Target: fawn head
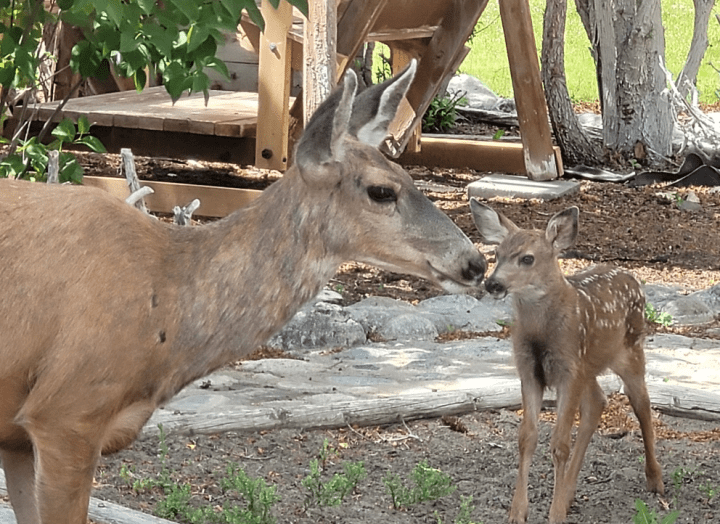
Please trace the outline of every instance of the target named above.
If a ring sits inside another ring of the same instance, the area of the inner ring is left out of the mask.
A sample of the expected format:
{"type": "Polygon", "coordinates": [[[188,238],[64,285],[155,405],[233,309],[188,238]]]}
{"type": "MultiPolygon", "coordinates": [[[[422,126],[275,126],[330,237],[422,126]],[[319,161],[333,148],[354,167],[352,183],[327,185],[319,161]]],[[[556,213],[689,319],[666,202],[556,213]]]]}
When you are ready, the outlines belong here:
{"type": "Polygon", "coordinates": [[[461,231],[416,188],[412,179],[401,167],[387,159],[378,148],[387,135],[388,128],[414,77],[417,65],[414,59],[405,70],[392,79],[357,93],[357,79],[352,69],[347,72],[341,86],[320,106],[308,124],[295,153],[296,167],[308,193],[302,200],[322,199],[322,204],[314,203],[315,209],[323,209],[324,227],[331,229],[336,248],[346,259],[367,263],[390,271],[413,274],[431,281],[451,292],[464,292],[481,283],[486,267],[486,260],[461,231]],[[330,217],[342,215],[353,218],[340,221],[330,221],[330,217]]]}
{"type": "Polygon", "coordinates": [[[561,274],[557,261],[558,255],[573,245],[577,237],[579,211],[577,207],[571,207],[554,215],[549,221],[545,231],[521,229],[509,219],[500,213],[472,198],[470,203],[473,219],[485,243],[498,245],[496,252],[496,268],[485,283],[486,290],[498,298],[510,293],[531,297],[542,297],[561,274]]]}

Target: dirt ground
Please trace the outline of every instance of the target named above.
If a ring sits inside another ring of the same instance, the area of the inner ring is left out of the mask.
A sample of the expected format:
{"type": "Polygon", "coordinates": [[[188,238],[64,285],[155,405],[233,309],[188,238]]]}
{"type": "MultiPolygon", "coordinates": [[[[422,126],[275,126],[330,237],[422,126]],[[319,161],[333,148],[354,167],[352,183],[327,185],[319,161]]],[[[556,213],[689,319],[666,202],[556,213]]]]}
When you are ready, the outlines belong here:
{"type": "MultiPolygon", "coordinates": [[[[165,471],[174,482],[189,483],[191,505],[246,507],[243,498],[219,487],[229,463],[238,463],[249,476],[261,478],[276,488],[280,501],[272,506],[271,515],[280,523],[399,523],[506,522],[517,468],[517,433],[520,417],[516,410],[476,412],[454,419],[423,420],[379,428],[342,428],[335,430],[285,430],[246,434],[196,435],[167,435],[167,452],[162,452],[158,437],[142,437],[130,449],[103,459],[96,478],[95,496],[152,513],[163,496],[161,488],[133,489],[131,484],[138,479],[159,479],[165,471]],[[311,459],[317,458],[327,438],[330,452],[322,474],[324,482],[343,470],[343,464],[363,461],[367,475],[338,507],[323,507],[309,499],[301,481],[309,475],[311,459]],[[395,509],[383,479],[394,473],[410,488],[412,470],[422,461],[450,476],[456,491],[440,499],[395,509]],[[470,518],[463,520],[461,505],[472,495],[470,518]]],[[[574,204],[582,210],[578,244],[562,263],[570,272],[594,262],[611,262],[629,269],[646,282],[680,286],[688,292],[720,283],[720,193],[698,188],[669,190],[658,187],[630,188],[619,184],[583,182],[579,194],[551,202],[496,201],[490,203],[521,226],[543,228],[552,214],[574,204]],[[692,191],[700,199],[700,210],[682,211],[677,204],[692,191]]],[[[653,495],[644,490],[643,449],[639,431],[624,397],[616,397],[604,417],[603,426],[591,443],[580,475],[576,499],[567,522],[631,523],[638,498],[661,516],[676,508],[681,513],[677,522],[720,522],[720,427],[719,423],[677,418],[657,413],[658,457],[663,467],[666,496],[653,495]]],[[[138,159],[138,171],[141,177],[239,187],[263,188],[278,175],[234,166],[183,161],[138,159]]],[[[414,302],[441,293],[425,282],[405,275],[394,275],[357,264],[346,264],[330,282],[348,304],[370,295],[385,295],[414,302]]],[[[409,171],[430,197],[485,251],[492,263],[492,248],[483,247],[472,223],[464,188],[482,173],[410,167],[409,171]]],[[[542,417],[540,442],[530,474],[530,522],[546,522],[551,500],[553,475],[548,443],[554,414],[550,408],[542,417]]],[[[88,174],[112,174],[120,162],[112,155],[83,155],[88,174]]],[[[690,335],[717,338],[718,318],[712,324],[690,328],[656,328],[690,335]]]]}

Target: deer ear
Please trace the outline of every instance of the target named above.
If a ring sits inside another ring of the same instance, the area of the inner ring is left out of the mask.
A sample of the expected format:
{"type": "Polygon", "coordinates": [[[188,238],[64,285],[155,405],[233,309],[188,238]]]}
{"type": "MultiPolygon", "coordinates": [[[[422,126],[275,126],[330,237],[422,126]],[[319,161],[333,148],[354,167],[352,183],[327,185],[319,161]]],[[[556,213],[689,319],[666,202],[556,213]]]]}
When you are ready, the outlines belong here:
{"type": "Polygon", "coordinates": [[[414,78],[417,68],[417,62],[414,58],[405,68],[393,78],[362,91],[355,100],[348,133],[359,141],[375,147],[379,147],[387,135],[389,127],[396,114],[401,101],[407,92],[414,78]]]}
{"type": "Polygon", "coordinates": [[[485,244],[499,244],[511,233],[519,229],[511,220],[482,203],[474,197],[470,199],[470,206],[474,222],[485,244]]]}
{"type": "Polygon", "coordinates": [[[546,229],[546,239],[552,244],[554,249],[558,252],[565,250],[574,245],[578,234],[579,220],[579,209],[574,206],[554,215],[550,220],[546,229]]]}
{"type": "Polygon", "coordinates": [[[323,173],[322,166],[342,159],[344,153],[342,149],[343,136],[347,132],[352,114],[357,88],[357,78],[353,70],[348,70],[344,77],[342,86],[334,91],[318,108],[310,119],[298,144],[295,154],[296,163],[304,176],[314,172],[323,173]]]}

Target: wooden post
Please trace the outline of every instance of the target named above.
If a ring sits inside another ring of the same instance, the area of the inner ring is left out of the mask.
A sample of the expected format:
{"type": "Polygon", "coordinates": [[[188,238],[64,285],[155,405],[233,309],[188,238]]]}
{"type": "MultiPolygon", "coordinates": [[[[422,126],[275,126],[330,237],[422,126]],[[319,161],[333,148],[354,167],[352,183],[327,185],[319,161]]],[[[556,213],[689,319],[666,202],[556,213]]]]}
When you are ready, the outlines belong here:
{"type": "Polygon", "coordinates": [[[527,173],[532,180],[550,180],[558,177],[558,170],[552,144],[547,105],[542,86],[536,47],[530,14],[528,0],[501,0],[499,4],[516,104],[527,173]]]}
{"type": "Polygon", "coordinates": [[[280,170],[287,170],[288,158],[288,138],[291,61],[291,49],[287,38],[292,22],[292,6],[287,2],[280,2],[277,10],[273,8],[268,0],[262,0],[261,11],[266,24],[265,30],[260,37],[258,77],[258,118],[256,138],[256,167],[280,170]]]}
{"type": "Polygon", "coordinates": [[[335,0],[309,0],[308,5],[308,19],[304,21],[303,88],[304,119],[306,123],[317,108],[327,97],[336,85],[337,63],[336,55],[337,35],[337,25],[336,4],[335,0]]]}

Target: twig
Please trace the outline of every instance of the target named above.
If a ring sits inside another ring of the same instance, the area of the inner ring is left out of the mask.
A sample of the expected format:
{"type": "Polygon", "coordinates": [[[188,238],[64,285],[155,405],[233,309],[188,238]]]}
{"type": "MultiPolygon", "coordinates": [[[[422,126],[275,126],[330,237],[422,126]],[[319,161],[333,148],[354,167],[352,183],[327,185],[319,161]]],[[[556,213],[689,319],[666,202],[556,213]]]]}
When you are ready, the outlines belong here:
{"type": "MultiPolygon", "coordinates": [[[[125,199],[126,204],[138,206],[136,204],[144,198],[144,197],[154,193],[154,191],[151,187],[147,186],[143,186],[136,190],[131,193],[132,194],[125,199]]],[[[148,212],[145,210],[146,214],[148,212]]]]}
{"type": "Polygon", "coordinates": [[[192,214],[200,207],[200,199],[195,199],[186,206],[182,207],[176,206],[173,208],[174,218],[173,220],[176,225],[185,226],[191,223],[192,214]]]}
{"type": "Polygon", "coordinates": [[[48,151],[47,183],[48,184],[55,184],[59,183],[59,151],[55,150],[48,151]]]}

